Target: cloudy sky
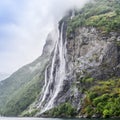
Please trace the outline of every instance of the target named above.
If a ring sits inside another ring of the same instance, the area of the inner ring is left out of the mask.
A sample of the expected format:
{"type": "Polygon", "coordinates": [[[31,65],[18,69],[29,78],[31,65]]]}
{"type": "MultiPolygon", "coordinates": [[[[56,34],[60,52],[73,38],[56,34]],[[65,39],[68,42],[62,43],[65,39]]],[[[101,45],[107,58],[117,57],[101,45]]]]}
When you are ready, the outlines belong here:
{"type": "Polygon", "coordinates": [[[0,73],[7,73],[11,74],[12,73],[22,66],[30,62],[31,62],[39,56],[41,55],[42,50],[47,34],[53,29],[55,24],[60,20],[67,10],[73,7],[81,7],[88,0],[1,0],[0,3],[0,73]]]}

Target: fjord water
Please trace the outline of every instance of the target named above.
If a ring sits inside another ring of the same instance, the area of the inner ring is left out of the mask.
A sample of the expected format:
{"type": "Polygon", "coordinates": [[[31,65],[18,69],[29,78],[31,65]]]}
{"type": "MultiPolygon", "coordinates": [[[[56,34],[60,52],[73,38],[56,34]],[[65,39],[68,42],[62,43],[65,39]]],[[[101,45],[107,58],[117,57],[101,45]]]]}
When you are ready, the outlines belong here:
{"type": "Polygon", "coordinates": [[[60,118],[62,119],[58,118],[19,118],[11,117],[13,118],[9,117],[0,117],[0,120],[120,120],[120,119],[114,119],[116,118],[112,119],[87,119],[83,118],[77,119],[68,119],[60,118]]]}

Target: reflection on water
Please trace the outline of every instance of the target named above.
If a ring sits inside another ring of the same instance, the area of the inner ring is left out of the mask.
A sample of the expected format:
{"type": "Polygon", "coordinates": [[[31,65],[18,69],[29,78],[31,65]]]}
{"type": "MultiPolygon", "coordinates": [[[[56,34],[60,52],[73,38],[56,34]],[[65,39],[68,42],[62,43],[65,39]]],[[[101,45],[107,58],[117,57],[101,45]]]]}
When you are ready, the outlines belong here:
{"type": "Polygon", "coordinates": [[[0,120],[120,120],[120,117],[119,119],[115,118],[117,119],[113,118],[115,119],[86,119],[82,118],[78,119],[68,119],[60,118],[62,119],[58,118],[23,118],[9,117],[0,117],[0,120]]]}

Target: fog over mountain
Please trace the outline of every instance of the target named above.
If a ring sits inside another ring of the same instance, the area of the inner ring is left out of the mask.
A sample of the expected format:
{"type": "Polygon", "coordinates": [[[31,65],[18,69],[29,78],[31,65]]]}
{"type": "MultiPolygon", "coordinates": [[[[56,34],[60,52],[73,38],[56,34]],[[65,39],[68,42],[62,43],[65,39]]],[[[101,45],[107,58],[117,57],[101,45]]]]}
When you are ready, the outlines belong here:
{"type": "Polygon", "coordinates": [[[88,0],[37,0],[23,0],[19,1],[13,0],[3,0],[5,1],[0,1],[0,50],[0,59],[1,57],[0,64],[0,72],[12,73],[22,66],[31,62],[39,56],[40,56],[42,52],[43,46],[45,44],[45,40],[48,33],[52,30],[54,26],[62,17],[66,12],[69,9],[75,7],[82,7],[88,0]]]}

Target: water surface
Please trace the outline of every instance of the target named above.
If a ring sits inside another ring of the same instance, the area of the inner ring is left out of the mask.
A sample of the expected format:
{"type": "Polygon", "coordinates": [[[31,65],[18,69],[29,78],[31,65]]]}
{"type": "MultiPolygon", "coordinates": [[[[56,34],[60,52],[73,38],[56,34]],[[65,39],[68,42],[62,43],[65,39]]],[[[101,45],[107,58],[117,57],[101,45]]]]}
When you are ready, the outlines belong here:
{"type": "Polygon", "coordinates": [[[116,118],[112,119],[82,119],[84,118],[76,119],[68,119],[60,118],[62,119],[58,118],[23,118],[9,117],[0,117],[0,120],[120,120],[120,119],[114,119],[116,118]]]}

